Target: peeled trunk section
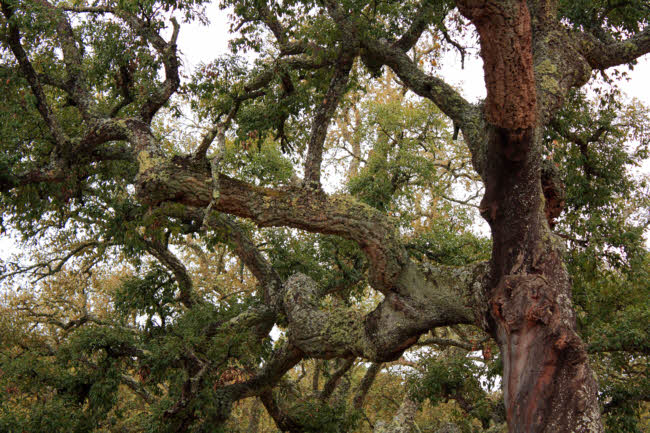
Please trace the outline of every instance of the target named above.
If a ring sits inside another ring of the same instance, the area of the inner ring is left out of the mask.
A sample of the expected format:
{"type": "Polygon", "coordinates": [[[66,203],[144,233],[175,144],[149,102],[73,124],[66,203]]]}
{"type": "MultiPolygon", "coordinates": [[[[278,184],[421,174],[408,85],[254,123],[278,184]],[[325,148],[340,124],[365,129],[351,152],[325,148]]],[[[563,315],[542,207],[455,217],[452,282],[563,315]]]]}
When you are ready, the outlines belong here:
{"type": "Polygon", "coordinates": [[[488,121],[492,124],[512,131],[528,129],[534,125],[536,117],[536,97],[533,64],[531,22],[529,10],[525,1],[515,0],[506,1],[500,0],[462,0],[457,2],[460,11],[475,25],[481,39],[481,56],[484,62],[484,71],[487,93],[485,112],[488,121]]]}

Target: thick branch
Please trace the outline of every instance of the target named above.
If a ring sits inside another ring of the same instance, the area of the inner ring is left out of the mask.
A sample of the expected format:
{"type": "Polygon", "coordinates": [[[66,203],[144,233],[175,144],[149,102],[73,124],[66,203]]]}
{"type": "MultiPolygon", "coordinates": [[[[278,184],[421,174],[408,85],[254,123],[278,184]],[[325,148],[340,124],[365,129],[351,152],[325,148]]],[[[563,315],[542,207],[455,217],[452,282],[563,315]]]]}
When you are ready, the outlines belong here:
{"type": "Polygon", "coordinates": [[[319,296],[321,292],[313,280],[302,274],[293,275],[286,283],[285,308],[289,322],[289,340],[309,356],[320,358],[347,357],[361,357],[378,363],[396,359],[409,347],[416,343],[421,334],[434,327],[462,323],[473,323],[480,306],[474,311],[466,306],[476,302],[482,305],[477,293],[483,291],[483,281],[486,265],[479,264],[462,269],[429,267],[425,270],[412,263],[401,276],[399,284],[402,289],[400,293],[390,292],[375,310],[364,317],[354,310],[343,307],[325,311],[319,309],[319,296]]]}
{"type": "Polygon", "coordinates": [[[339,58],[328,90],[322,102],[317,108],[312,124],[305,165],[305,182],[309,185],[316,188],[320,188],[320,175],[323,151],[323,147],[332,117],[342,97],[345,92],[356,51],[351,50],[351,49],[343,52],[339,58]]]}
{"type": "Polygon", "coordinates": [[[532,128],[536,122],[536,109],[537,105],[533,64],[531,18],[526,2],[521,0],[507,1],[488,0],[481,2],[463,0],[457,2],[460,12],[475,25],[480,37],[481,55],[484,62],[484,73],[487,92],[485,107],[485,115],[490,123],[504,129],[512,131],[520,131],[532,128]]]}
{"type": "Polygon", "coordinates": [[[473,351],[478,349],[476,344],[473,344],[466,342],[456,340],[440,338],[436,337],[431,337],[423,340],[417,343],[418,346],[426,346],[433,345],[445,347],[450,347],[450,346],[462,348],[469,351],[473,351]]]}
{"type": "Polygon", "coordinates": [[[644,30],[637,34],[625,40],[609,43],[605,43],[589,33],[585,32],[573,34],[579,45],[579,49],[585,57],[592,68],[602,70],[619,65],[629,63],[642,56],[650,52],[650,26],[646,26],[644,30]]]}
{"type": "MultiPolygon", "coordinates": [[[[384,214],[347,196],[328,196],[321,192],[315,194],[312,189],[292,186],[276,189],[260,188],[222,175],[219,182],[221,195],[213,210],[250,219],[261,227],[288,226],[318,233],[338,235],[358,243],[373,264],[370,277],[373,285],[380,290],[391,289],[407,260],[407,254],[399,240],[397,231],[384,214]]],[[[175,158],[172,162],[157,166],[145,161],[144,166],[151,166],[150,170],[144,174],[139,190],[141,201],[154,205],[167,201],[177,202],[194,207],[205,208],[211,199],[210,169],[203,164],[198,164],[190,159],[175,158]]]]}

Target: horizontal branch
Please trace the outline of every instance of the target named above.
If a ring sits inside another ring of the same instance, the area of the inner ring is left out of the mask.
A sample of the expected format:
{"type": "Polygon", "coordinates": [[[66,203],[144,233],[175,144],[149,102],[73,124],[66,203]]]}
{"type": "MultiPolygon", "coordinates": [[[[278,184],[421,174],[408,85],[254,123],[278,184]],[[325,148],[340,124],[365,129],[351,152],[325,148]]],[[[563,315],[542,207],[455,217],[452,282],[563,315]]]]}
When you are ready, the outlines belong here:
{"type": "Polygon", "coordinates": [[[93,240],[81,242],[75,245],[70,245],[70,250],[61,256],[57,256],[26,266],[20,266],[17,270],[4,274],[0,274],[0,281],[13,276],[23,274],[30,274],[34,279],[34,283],[46,277],[51,276],[61,271],[68,262],[77,257],[85,253],[87,249],[96,248],[105,248],[111,244],[93,240]]]}
{"type": "Polygon", "coordinates": [[[646,26],[644,30],[626,40],[608,43],[603,42],[593,35],[587,32],[574,33],[574,38],[578,41],[580,51],[584,56],[592,68],[602,70],[619,65],[629,63],[650,52],[650,26],[646,26]]]}
{"type": "Polygon", "coordinates": [[[389,292],[376,309],[365,316],[350,308],[340,307],[325,311],[319,308],[321,291],[313,280],[302,274],[296,274],[287,280],[284,300],[289,326],[288,339],[309,356],[318,358],[349,357],[359,357],[375,362],[384,362],[396,359],[408,348],[416,343],[420,335],[435,327],[463,323],[473,323],[484,303],[480,300],[487,268],[484,262],[462,268],[437,267],[409,265],[400,278],[401,293],[389,292]],[[475,303],[479,304],[474,309],[470,306],[475,303]]]}
{"type": "MultiPolygon", "coordinates": [[[[220,196],[213,210],[249,219],[261,227],[286,226],[317,233],[338,235],[356,242],[366,254],[372,264],[370,277],[372,285],[379,290],[387,290],[392,288],[408,259],[406,251],[400,242],[396,228],[383,213],[346,195],[329,196],[321,192],[315,192],[311,189],[293,186],[274,189],[262,188],[222,175],[219,180],[220,196]]],[[[143,203],[155,205],[165,202],[175,202],[198,208],[205,208],[210,202],[212,193],[210,167],[206,164],[200,164],[189,158],[178,157],[171,161],[153,164],[141,163],[148,168],[141,176],[138,192],[143,203]]]]}

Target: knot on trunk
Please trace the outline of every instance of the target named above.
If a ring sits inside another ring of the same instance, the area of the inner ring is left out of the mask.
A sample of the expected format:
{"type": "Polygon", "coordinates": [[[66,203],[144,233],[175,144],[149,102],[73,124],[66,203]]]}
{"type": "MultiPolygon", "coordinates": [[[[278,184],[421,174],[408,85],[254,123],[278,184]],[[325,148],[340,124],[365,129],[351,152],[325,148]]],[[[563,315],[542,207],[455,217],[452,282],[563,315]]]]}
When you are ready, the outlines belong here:
{"type": "Polygon", "coordinates": [[[565,186],[561,179],[559,170],[551,160],[544,160],[542,164],[542,170],[541,179],[543,192],[545,200],[545,206],[544,208],[545,216],[550,228],[553,229],[556,224],[556,218],[559,217],[564,209],[566,196],[565,186]]]}
{"type": "Polygon", "coordinates": [[[508,334],[520,330],[524,330],[539,324],[547,325],[550,321],[555,309],[552,301],[547,294],[548,283],[541,275],[529,274],[522,275],[509,275],[502,278],[495,291],[492,301],[492,313],[495,319],[501,323],[508,334]]]}

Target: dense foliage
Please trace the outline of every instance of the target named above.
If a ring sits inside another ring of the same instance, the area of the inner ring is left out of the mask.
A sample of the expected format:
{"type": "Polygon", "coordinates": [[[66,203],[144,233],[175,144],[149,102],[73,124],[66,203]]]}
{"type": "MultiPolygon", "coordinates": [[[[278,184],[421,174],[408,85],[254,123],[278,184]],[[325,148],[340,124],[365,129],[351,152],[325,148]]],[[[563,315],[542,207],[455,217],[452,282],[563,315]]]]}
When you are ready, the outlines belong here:
{"type": "MultiPolygon", "coordinates": [[[[206,21],[203,1],[124,1],[78,2],[2,0],[0,51],[0,231],[17,244],[15,255],[5,254],[0,265],[0,431],[15,432],[350,432],[354,431],[507,432],[501,375],[504,361],[492,334],[464,317],[417,323],[430,299],[447,301],[455,286],[469,286],[464,268],[474,270],[491,257],[491,241],[479,219],[484,178],[466,126],[462,131],[448,109],[394,71],[400,65],[381,58],[367,46],[351,46],[333,2],[231,0],[219,5],[232,16],[231,52],[189,71],[179,67],[175,39],[187,21],[206,21]],[[391,264],[381,248],[395,252],[399,265],[421,267],[440,292],[413,307],[398,289],[385,287],[391,264]],[[398,317],[394,336],[380,319],[398,317]],[[368,337],[388,333],[388,349],[368,337]],[[310,281],[297,290],[297,275],[310,281]],[[401,323],[403,313],[418,324],[401,323]]],[[[564,259],[572,281],[577,326],[599,384],[598,396],[606,432],[639,433],[650,429],[650,253],[647,240],[650,221],[650,110],[616,90],[617,79],[606,77],[588,90],[573,88],[543,130],[544,168],[558,211],[549,218],[554,240],[566,248],[564,259]]],[[[450,49],[468,55],[474,30],[451,1],[362,2],[342,1],[357,38],[385,43],[409,32],[412,22],[425,24],[403,53],[407,60],[432,76],[438,74],[441,56],[450,49]]],[[[558,21],[572,29],[583,29],[618,40],[648,32],[649,4],[640,0],[619,4],[591,1],[559,1],[558,21]]]]}

